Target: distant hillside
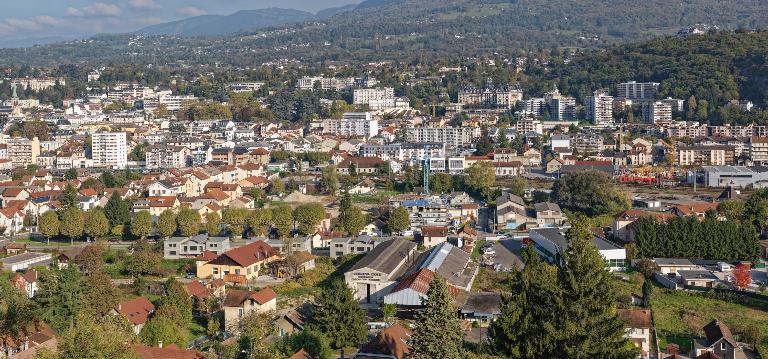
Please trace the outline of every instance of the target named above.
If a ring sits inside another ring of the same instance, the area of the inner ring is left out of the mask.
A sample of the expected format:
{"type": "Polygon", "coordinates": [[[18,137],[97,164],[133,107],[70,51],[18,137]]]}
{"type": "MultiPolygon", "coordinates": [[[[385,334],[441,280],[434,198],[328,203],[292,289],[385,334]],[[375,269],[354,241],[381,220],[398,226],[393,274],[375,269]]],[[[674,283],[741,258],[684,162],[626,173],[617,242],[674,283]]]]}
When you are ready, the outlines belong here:
{"type": "Polygon", "coordinates": [[[89,41],[47,45],[25,50],[0,51],[0,64],[19,63],[37,64],[86,61],[99,62],[166,63],[180,61],[191,63],[219,63],[246,66],[279,59],[297,59],[309,64],[326,61],[365,62],[385,60],[409,61],[456,60],[479,56],[515,56],[531,49],[548,49],[565,47],[600,48],[616,44],[641,41],[675,33],[682,28],[698,24],[707,24],[726,29],[749,28],[768,29],[768,9],[763,0],[684,0],[678,1],[652,0],[369,0],[356,6],[325,11],[318,16],[294,10],[272,9],[244,12],[222,17],[200,17],[144,28],[140,34],[169,34],[198,36],[216,34],[214,38],[137,38],[129,35],[102,36],[89,41]]]}
{"type": "Polygon", "coordinates": [[[138,34],[149,35],[203,36],[213,36],[245,31],[250,31],[306,21],[313,19],[314,15],[308,12],[293,9],[269,8],[268,9],[250,10],[239,11],[230,15],[202,15],[181,20],[149,26],[135,32],[138,34]]]}

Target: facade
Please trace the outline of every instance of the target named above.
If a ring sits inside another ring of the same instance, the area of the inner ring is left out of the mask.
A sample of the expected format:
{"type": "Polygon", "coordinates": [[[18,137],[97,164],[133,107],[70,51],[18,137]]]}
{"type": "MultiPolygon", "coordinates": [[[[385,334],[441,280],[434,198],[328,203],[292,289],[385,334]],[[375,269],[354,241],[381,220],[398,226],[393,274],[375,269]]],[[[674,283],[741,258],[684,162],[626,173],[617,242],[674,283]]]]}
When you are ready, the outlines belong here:
{"type": "Polygon", "coordinates": [[[617,97],[639,101],[652,101],[656,98],[660,84],[654,82],[640,83],[633,81],[617,84],[617,97]]]}
{"type": "Polygon", "coordinates": [[[652,324],[651,311],[646,309],[617,309],[617,315],[626,323],[625,330],[625,337],[631,341],[636,346],[640,352],[638,357],[644,359],[648,359],[651,351],[651,334],[652,324]]]}
{"type": "Polygon", "coordinates": [[[52,256],[50,253],[25,252],[20,254],[0,259],[0,267],[4,270],[12,272],[23,271],[36,266],[42,266],[46,264],[51,260],[52,256]]]}
{"type": "Polygon", "coordinates": [[[321,76],[304,76],[297,81],[297,88],[304,90],[314,90],[316,82],[321,90],[343,90],[352,87],[355,83],[355,79],[350,77],[346,78],[338,78],[332,77],[328,78],[321,76]]]}
{"type": "Polygon", "coordinates": [[[222,306],[224,314],[224,328],[227,333],[240,333],[243,318],[252,313],[267,313],[276,311],[276,301],[277,295],[272,289],[267,287],[259,291],[238,290],[232,289],[227,290],[222,306]]]}
{"type": "Polygon", "coordinates": [[[373,117],[371,112],[364,112],[360,113],[345,113],[342,119],[327,119],[323,120],[323,133],[344,137],[363,136],[361,137],[369,138],[378,135],[379,131],[379,127],[378,120],[373,117]]]}
{"type": "MultiPolygon", "coordinates": [[[[543,258],[552,263],[558,263],[562,260],[559,254],[567,248],[568,242],[564,234],[564,229],[556,228],[536,228],[529,231],[531,240],[536,250],[543,258]]],[[[594,236],[591,242],[598,250],[605,262],[607,271],[621,271],[625,270],[627,266],[625,249],[617,246],[600,237],[594,236]]]]}
{"type": "Polygon", "coordinates": [[[425,197],[412,200],[406,200],[399,203],[399,205],[404,207],[408,210],[410,219],[410,229],[417,229],[423,226],[447,226],[450,222],[451,217],[449,211],[449,206],[445,201],[438,197],[425,197]]]}
{"type": "Polygon", "coordinates": [[[360,105],[368,105],[371,110],[379,110],[396,107],[395,104],[394,88],[374,88],[372,89],[355,89],[353,92],[353,104],[360,105]]]}
{"type": "Polygon", "coordinates": [[[757,357],[755,351],[745,343],[738,342],[733,336],[731,330],[723,323],[716,319],[703,327],[705,338],[693,341],[692,357],[701,358],[710,358],[749,359],[757,357]],[[707,355],[708,353],[713,355],[707,355]]]}
{"type": "Polygon", "coordinates": [[[714,145],[716,146],[707,146],[695,145],[693,146],[682,146],[677,149],[677,160],[679,166],[722,166],[734,164],[734,159],[735,149],[730,146],[714,145]]]}
{"type": "Polygon", "coordinates": [[[571,142],[572,149],[576,151],[581,154],[597,153],[602,152],[604,143],[604,138],[600,134],[596,133],[578,133],[572,137],[571,142]]]}
{"type": "Polygon", "coordinates": [[[670,104],[665,102],[659,101],[651,102],[644,103],[642,108],[643,112],[643,118],[645,122],[649,124],[668,123],[672,122],[672,108],[670,104]]]}
{"type": "Polygon", "coordinates": [[[33,91],[41,91],[53,87],[57,84],[64,86],[66,85],[66,81],[64,78],[44,77],[39,78],[23,78],[15,79],[11,81],[11,86],[15,86],[21,90],[29,89],[33,91]]]}
{"type": "Polygon", "coordinates": [[[224,279],[225,281],[243,283],[259,276],[259,272],[269,263],[279,259],[279,253],[273,248],[263,241],[259,240],[247,245],[229,250],[217,256],[213,253],[209,252],[203,252],[200,256],[196,257],[197,267],[197,278],[205,278],[224,279]]]}
{"type": "Polygon", "coordinates": [[[480,136],[479,128],[465,127],[408,127],[406,130],[406,141],[415,143],[430,142],[435,142],[444,143],[447,149],[455,149],[468,147],[474,139],[480,136]]]}
{"type": "Polygon", "coordinates": [[[124,169],[127,165],[127,158],[128,154],[126,132],[97,132],[92,134],[92,154],[94,166],[102,167],[106,167],[114,169],[124,169]]]}
{"type": "Polygon", "coordinates": [[[759,166],[755,167],[737,166],[704,166],[702,169],[704,173],[704,185],[708,187],[725,187],[744,188],[750,186],[757,188],[765,187],[768,183],[768,167],[759,166]]]}
{"type": "Polygon", "coordinates": [[[221,254],[230,249],[230,242],[228,237],[210,237],[206,234],[200,234],[192,237],[172,237],[163,241],[164,247],[164,258],[169,259],[191,258],[199,255],[206,250],[217,254],[221,254]]]}
{"type": "Polygon", "coordinates": [[[751,160],[753,164],[763,166],[768,165],[768,138],[764,137],[756,137],[752,136],[754,137],[750,137],[749,148],[749,155],[751,160]]]}
{"type": "Polygon", "coordinates": [[[37,163],[37,158],[41,152],[40,140],[36,136],[32,140],[22,137],[7,140],[7,157],[11,160],[13,167],[24,167],[28,165],[37,163]]]}
{"type": "Polygon", "coordinates": [[[184,168],[188,166],[188,160],[191,154],[191,152],[189,148],[182,146],[154,145],[149,148],[146,153],[146,167],[149,169],[161,169],[184,168]]]}
{"type": "Polygon", "coordinates": [[[466,87],[460,90],[458,94],[458,102],[467,105],[473,105],[482,107],[499,108],[504,108],[509,109],[515,106],[518,102],[522,100],[523,94],[519,88],[511,88],[503,86],[499,87],[495,86],[489,78],[484,88],[466,87]]]}
{"type": "Polygon", "coordinates": [[[352,290],[356,299],[366,303],[378,303],[384,296],[390,292],[395,285],[397,280],[417,258],[417,246],[414,242],[400,239],[393,239],[380,244],[354,265],[349,271],[344,274],[346,283],[352,290]]]}
{"type": "Polygon", "coordinates": [[[613,118],[613,104],[614,98],[603,91],[596,91],[593,95],[588,97],[586,101],[586,114],[587,120],[591,121],[594,124],[604,124],[612,122],[613,118]]]}

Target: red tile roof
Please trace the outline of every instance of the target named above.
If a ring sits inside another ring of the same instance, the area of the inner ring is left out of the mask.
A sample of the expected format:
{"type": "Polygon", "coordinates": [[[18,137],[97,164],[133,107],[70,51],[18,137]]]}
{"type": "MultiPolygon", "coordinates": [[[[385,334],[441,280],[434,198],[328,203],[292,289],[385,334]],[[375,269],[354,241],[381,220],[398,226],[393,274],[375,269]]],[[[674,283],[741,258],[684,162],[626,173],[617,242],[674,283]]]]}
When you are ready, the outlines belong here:
{"type": "Polygon", "coordinates": [[[247,300],[255,300],[258,304],[263,305],[272,300],[276,299],[277,295],[271,288],[267,287],[257,292],[253,291],[237,290],[228,290],[225,297],[223,305],[227,307],[239,307],[247,300]]]}
{"type": "Polygon", "coordinates": [[[299,351],[294,354],[290,357],[287,359],[313,359],[304,349],[300,349],[299,351]]]}
{"type": "Polygon", "coordinates": [[[118,304],[115,308],[117,312],[126,317],[131,324],[136,325],[142,324],[146,322],[150,314],[154,312],[155,308],[153,304],[147,299],[143,297],[137,297],[137,298],[124,302],[118,304]]]}
{"type": "Polygon", "coordinates": [[[618,316],[627,323],[627,326],[633,328],[651,328],[651,314],[650,310],[634,309],[618,309],[617,312],[618,316]]]}
{"type": "Polygon", "coordinates": [[[427,237],[444,237],[448,235],[448,231],[447,227],[435,226],[424,226],[421,228],[422,236],[427,237]]]}
{"type": "Polygon", "coordinates": [[[211,251],[206,250],[201,253],[201,254],[194,258],[196,262],[197,261],[209,261],[213,260],[217,258],[217,254],[216,253],[211,251]]]}
{"type": "Polygon", "coordinates": [[[404,359],[409,351],[407,343],[411,335],[410,331],[398,323],[395,324],[381,331],[381,333],[373,340],[362,347],[360,351],[362,353],[392,355],[399,359],[404,359]]]}
{"type": "Polygon", "coordinates": [[[246,267],[258,262],[263,261],[274,256],[278,256],[280,254],[265,242],[261,240],[260,240],[238,248],[232,249],[218,256],[213,262],[217,262],[221,259],[228,259],[236,263],[242,267],[246,267]]]}
{"type": "Polygon", "coordinates": [[[205,355],[199,352],[192,350],[180,349],[175,344],[171,344],[162,348],[156,347],[152,347],[141,345],[136,345],[131,348],[137,355],[143,359],[206,359],[205,355]]]}

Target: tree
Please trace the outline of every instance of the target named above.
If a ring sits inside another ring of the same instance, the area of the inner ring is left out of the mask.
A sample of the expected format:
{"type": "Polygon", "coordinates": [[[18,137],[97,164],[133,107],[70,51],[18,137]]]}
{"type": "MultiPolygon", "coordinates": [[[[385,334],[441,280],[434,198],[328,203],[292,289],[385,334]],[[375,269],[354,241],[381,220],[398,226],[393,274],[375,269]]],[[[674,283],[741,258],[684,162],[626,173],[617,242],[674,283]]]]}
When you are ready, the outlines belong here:
{"type": "Polygon", "coordinates": [[[32,333],[27,333],[29,325],[33,323],[36,317],[35,312],[35,305],[24,293],[6,281],[0,282],[0,338],[4,338],[0,343],[4,343],[4,341],[9,339],[18,342],[23,341],[24,336],[32,333]]]}
{"type": "Polygon", "coordinates": [[[492,162],[488,161],[479,161],[472,164],[467,170],[467,174],[464,178],[464,184],[469,190],[479,194],[488,201],[492,200],[492,194],[493,192],[491,188],[495,183],[496,179],[495,172],[495,168],[492,162]]]}
{"type": "Polygon", "coordinates": [[[322,204],[312,202],[314,203],[307,203],[299,205],[293,212],[293,217],[295,222],[298,222],[298,231],[301,235],[308,236],[315,233],[320,222],[325,218],[326,213],[322,204]]]}
{"type": "Polygon", "coordinates": [[[396,317],[397,313],[397,305],[395,304],[383,304],[381,309],[382,313],[383,321],[391,324],[394,318],[396,317]]]}
{"type": "Polygon", "coordinates": [[[582,358],[609,357],[614,358],[634,358],[636,349],[625,337],[624,325],[616,314],[615,301],[615,282],[610,273],[605,270],[605,262],[595,246],[590,243],[593,236],[586,218],[579,216],[572,221],[572,226],[566,234],[569,245],[562,255],[562,263],[558,269],[558,282],[562,291],[562,309],[558,313],[558,327],[561,331],[561,337],[558,343],[555,357],[582,358]]]}
{"type": "Polygon", "coordinates": [[[221,326],[221,324],[217,317],[212,316],[208,318],[206,325],[206,335],[210,338],[214,338],[219,331],[221,326]]]}
{"type": "Polygon", "coordinates": [[[643,258],[636,262],[635,266],[639,272],[643,274],[643,276],[647,279],[653,278],[655,273],[659,271],[660,267],[652,260],[647,258],[643,258]]]}
{"type": "Polygon", "coordinates": [[[228,208],[223,211],[223,222],[226,223],[230,231],[234,237],[240,237],[245,231],[245,227],[249,215],[248,210],[240,208],[228,208]]]}
{"type": "Polygon", "coordinates": [[[280,206],[272,208],[272,215],[274,226],[276,230],[279,237],[284,238],[290,235],[292,231],[293,227],[293,216],[290,207],[286,206],[280,206]]]}
{"type": "Polygon", "coordinates": [[[653,288],[653,284],[652,284],[650,279],[645,279],[643,283],[642,289],[643,295],[643,303],[646,308],[647,308],[651,307],[651,303],[653,288]]]}
{"type": "Polygon", "coordinates": [[[117,192],[114,192],[106,204],[104,209],[106,217],[109,221],[110,227],[114,227],[120,225],[127,225],[130,221],[130,205],[124,201],[117,192]]]}
{"type": "Polygon", "coordinates": [[[334,165],[323,167],[322,173],[319,184],[321,191],[326,194],[334,195],[339,188],[339,184],[337,168],[334,165]]]}
{"type": "Polygon", "coordinates": [[[221,216],[215,212],[210,213],[206,214],[206,222],[205,227],[206,231],[209,236],[218,236],[221,231],[221,216]]]}
{"type": "Polygon", "coordinates": [[[410,349],[409,357],[416,359],[441,358],[452,359],[462,358],[463,332],[461,325],[444,279],[435,275],[427,292],[427,297],[422,304],[424,308],[419,310],[416,315],[416,324],[409,342],[410,349]]]}
{"type": "Polygon", "coordinates": [[[329,286],[322,289],[315,298],[313,325],[330,340],[331,346],[335,348],[340,348],[348,346],[355,346],[363,342],[366,337],[367,329],[365,313],[355,299],[352,292],[342,280],[338,279],[331,282],[329,286]]]}
{"type": "Polygon", "coordinates": [[[507,130],[506,126],[499,127],[497,142],[500,149],[501,148],[509,148],[510,146],[510,142],[507,136],[507,130]]]}
{"type": "Polygon", "coordinates": [[[143,239],[150,235],[152,231],[152,217],[148,211],[142,211],[137,213],[134,217],[130,227],[131,234],[136,237],[143,239]]]}
{"type": "Polygon", "coordinates": [[[446,173],[435,173],[430,176],[430,191],[438,194],[449,193],[453,188],[453,183],[451,175],[446,173]]]}
{"type": "Polygon", "coordinates": [[[147,346],[156,347],[161,343],[164,345],[174,344],[181,348],[186,347],[189,340],[189,333],[186,327],[179,327],[177,322],[166,316],[156,315],[150,319],[141,330],[140,335],[141,342],[147,346]]]}
{"type": "Polygon", "coordinates": [[[276,179],[271,183],[270,188],[270,193],[274,195],[278,195],[284,192],[285,190],[285,186],[281,179],[276,179]]]}
{"type": "Polygon", "coordinates": [[[363,213],[361,209],[357,207],[352,207],[349,212],[345,217],[343,223],[341,223],[343,227],[350,235],[354,236],[358,235],[360,231],[364,228],[368,221],[367,215],[363,213]]]}
{"type": "Polygon", "coordinates": [[[256,235],[262,236],[266,235],[273,220],[272,215],[272,211],[268,208],[260,208],[250,212],[250,213],[247,219],[247,224],[256,235]]]}
{"type": "MultiPolygon", "coordinates": [[[[260,313],[256,311],[252,311],[241,320],[242,334],[240,340],[240,346],[247,358],[266,359],[278,359],[279,356],[271,345],[264,339],[274,331],[272,316],[270,313],[260,313]]],[[[225,328],[230,331],[237,328],[225,328]]]]}
{"type": "Polygon", "coordinates": [[[127,269],[130,274],[135,277],[157,273],[162,259],[160,255],[150,250],[140,250],[135,252],[127,259],[127,269]]]}
{"type": "Polygon", "coordinates": [[[83,211],[76,207],[70,207],[59,211],[59,213],[61,224],[61,234],[69,238],[73,241],[83,236],[85,223],[84,222],[83,211]]]}
{"type": "Polygon", "coordinates": [[[331,349],[327,338],[320,333],[311,329],[307,329],[295,334],[283,336],[276,346],[279,352],[285,357],[289,357],[295,353],[303,349],[308,353],[311,358],[324,359],[330,359],[335,358],[335,354],[331,349]]]}
{"type": "Polygon", "coordinates": [[[103,209],[97,207],[88,212],[87,219],[86,218],[84,230],[85,234],[92,238],[97,239],[103,237],[109,233],[109,222],[107,218],[103,209]]]}
{"type": "Polygon", "coordinates": [[[717,212],[728,220],[732,220],[736,221],[741,220],[744,216],[746,209],[745,202],[741,200],[737,199],[731,199],[719,203],[717,207],[717,212]]]}
{"type": "Polygon", "coordinates": [[[388,219],[387,228],[390,233],[399,233],[407,229],[410,225],[410,219],[409,214],[406,208],[402,206],[397,206],[391,213],[388,219]]]}
{"type": "Polygon", "coordinates": [[[69,181],[76,180],[77,178],[77,170],[74,168],[69,168],[65,173],[65,180],[69,181]]]}
{"type": "Polygon", "coordinates": [[[78,207],[79,203],[77,190],[70,184],[68,184],[60,196],[59,199],[63,206],[68,208],[71,207],[78,207]]]}
{"type": "Polygon", "coordinates": [[[523,251],[522,255],[525,265],[520,272],[513,273],[509,294],[503,297],[500,317],[491,324],[488,332],[491,346],[496,354],[510,358],[525,359],[555,357],[558,332],[556,325],[558,312],[562,307],[560,300],[561,295],[557,281],[557,271],[556,267],[542,262],[533,245],[527,245],[523,251]]]}
{"type": "Polygon", "coordinates": [[[98,241],[85,247],[80,254],[75,259],[75,261],[80,268],[86,273],[93,273],[100,272],[104,266],[104,255],[107,245],[102,241],[98,241]]]}
{"type": "Polygon", "coordinates": [[[739,290],[745,290],[752,282],[751,272],[749,266],[740,263],[737,264],[732,273],[732,281],[734,286],[739,290]]]}
{"type": "Polygon", "coordinates": [[[108,315],[97,317],[82,314],[78,316],[76,324],[64,332],[58,343],[59,359],[101,359],[105,358],[126,359],[138,359],[139,357],[131,348],[135,340],[135,336],[130,325],[125,317],[121,316],[108,315]]]}
{"type": "Polygon", "coordinates": [[[610,175],[596,171],[583,171],[572,173],[564,174],[560,179],[556,181],[553,187],[552,198],[562,207],[574,211],[578,211],[591,216],[616,213],[630,208],[630,201],[626,194],[617,190],[610,175]]]}
{"type": "Polygon", "coordinates": [[[88,284],[83,297],[82,308],[86,313],[95,317],[100,317],[108,314],[119,302],[121,292],[112,282],[110,276],[103,272],[100,271],[96,272],[92,272],[87,276],[85,280],[88,284]]]}
{"type": "Polygon", "coordinates": [[[40,232],[48,238],[50,242],[50,238],[59,235],[60,231],[60,223],[59,218],[57,213],[53,211],[47,211],[42,214],[38,220],[38,224],[40,232]]]}
{"type": "Polygon", "coordinates": [[[687,101],[687,108],[686,115],[688,119],[688,120],[692,121],[696,119],[697,106],[697,102],[696,97],[692,95],[687,101]]]}
{"type": "Polygon", "coordinates": [[[74,266],[70,265],[63,269],[59,269],[56,267],[48,271],[42,272],[39,279],[39,289],[35,299],[39,305],[41,318],[59,333],[67,329],[75,325],[75,316],[80,312],[85,291],[86,286],[81,275],[74,266]]]}
{"type": "Polygon", "coordinates": [[[177,320],[177,325],[185,327],[192,321],[193,316],[192,300],[186,291],[185,286],[174,278],[169,278],[165,284],[166,291],[161,300],[161,303],[158,309],[159,311],[167,307],[172,307],[175,311],[175,315],[173,319],[177,320]]]}
{"type": "Polygon", "coordinates": [[[165,238],[169,237],[175,233],[177,229],[176,214],[171,209],[167,209],[161,213],[158,219],[157,224],[157,230],[161,237],[165,238]]]}
{"type": "Polygon", "coordinates": [[[511,179],[509,186],[509,192],[518,196],[522,197],[525,195],[525,191],[528,184],[524,178],[520,177],[515,177],[511,179]]]}
{"type": "Polygon", "coordinates": [[[201,220],[199,212],[195,211],[191,209],[181,209],[176,219],[178,228],[182,235],[187,237],[192,236],[199,234],[199,228],[201,220]]]}

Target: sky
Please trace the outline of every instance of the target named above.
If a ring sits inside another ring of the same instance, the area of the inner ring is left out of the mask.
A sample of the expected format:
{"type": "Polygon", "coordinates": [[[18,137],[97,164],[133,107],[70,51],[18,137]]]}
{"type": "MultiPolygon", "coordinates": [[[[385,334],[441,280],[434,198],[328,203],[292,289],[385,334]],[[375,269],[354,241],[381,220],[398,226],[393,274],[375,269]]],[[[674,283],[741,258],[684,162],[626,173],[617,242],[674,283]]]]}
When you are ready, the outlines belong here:
{"type": "Polygon", "coordinates": [[[116,33],[133,31],[149,25],[205,14],[229,14],[239,10],[251,10],[272,7],[291,8],[313,12],[328,8],[360,2],[360,0],[2,0],[0,15],[0,41],[16,39],[56,37],[83,37],[99,33],[116,33]]]}

